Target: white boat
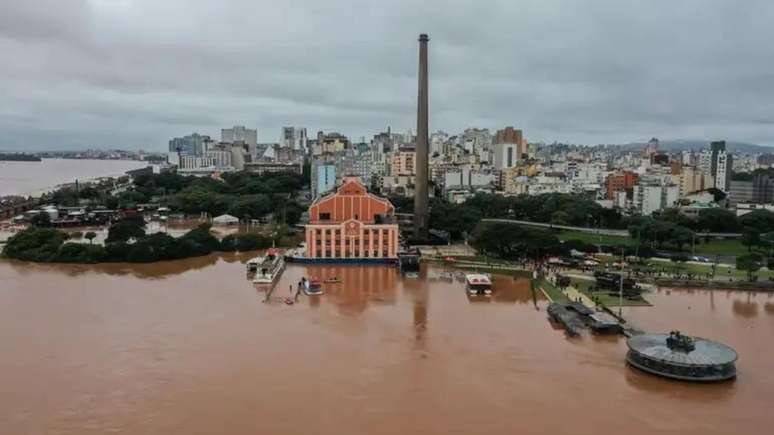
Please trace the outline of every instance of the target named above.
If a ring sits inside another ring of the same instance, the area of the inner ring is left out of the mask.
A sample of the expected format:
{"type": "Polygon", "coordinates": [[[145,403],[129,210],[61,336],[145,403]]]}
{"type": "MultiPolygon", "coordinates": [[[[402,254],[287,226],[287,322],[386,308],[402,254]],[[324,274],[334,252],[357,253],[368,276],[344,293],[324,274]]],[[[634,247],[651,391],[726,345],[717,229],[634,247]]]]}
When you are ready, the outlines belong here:
{"type": "Polygon", "coordinates": [[[303,292],[308,296],[318,295],[322,295],[324,293],[320,282],[317,278],[313,278],[310,280],[304,280],[302,288],[303,292]]]}
{"type": "Polygon", "coordinates": [[[259,256],[251,259],[247,261],[246,266],[247,271],[250,272],[255,272],[263,261],[264,257],[263,256],[259,256]]]}
{"type": "Polygon", "coordinates": [[[248,271],[252,261],[256,265],[255,274],[253,278],[253,283],[262,286],[273,286],[279,278],[284,270],[285,264],[283,255],[276,249],[273,248],[268,250],[265,256],[253,259],[248,262],[248,271]]]}
{"type": "Polygon", "coordinates": [[[482,295],[487,296],[492,295],[492,281],[486,274],[465,274],[466,290],[469,295],[474,296],[482,295]]]}

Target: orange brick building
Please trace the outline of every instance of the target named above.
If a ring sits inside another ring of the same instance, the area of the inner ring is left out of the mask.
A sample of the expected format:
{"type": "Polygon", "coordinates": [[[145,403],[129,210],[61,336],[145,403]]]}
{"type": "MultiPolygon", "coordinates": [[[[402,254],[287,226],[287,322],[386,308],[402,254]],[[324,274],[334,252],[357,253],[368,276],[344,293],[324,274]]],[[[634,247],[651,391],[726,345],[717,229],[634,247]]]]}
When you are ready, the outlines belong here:
{"type": "Polygon", "coordinates": [[[346,178],[336,192],[316,200],[309,208],[310,223],[306,226],[306,257],[325,259],[397,259],[398,243],[398,225],[394,223],[394,206],[387,200],[368,193],[364,185],[355,178],[346,178]]]}
{"type": "Polygon", "coordinates": [[[615,192],[632,188],[638,182],[638,174],[631,171],[625,171],[608,175],[606,182],[606,199],[614,199],[615,192]]]}

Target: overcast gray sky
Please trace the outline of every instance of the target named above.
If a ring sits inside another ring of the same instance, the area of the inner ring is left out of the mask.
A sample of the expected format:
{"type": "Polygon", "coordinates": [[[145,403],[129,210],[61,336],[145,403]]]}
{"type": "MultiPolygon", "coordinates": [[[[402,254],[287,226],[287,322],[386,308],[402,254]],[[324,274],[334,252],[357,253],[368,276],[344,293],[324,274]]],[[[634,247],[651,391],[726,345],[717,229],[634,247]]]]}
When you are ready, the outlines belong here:
{"type": "Polygon", "coordinates": [[[417,54],[417,35],[430,33],[430,128],[455,132],[474,126],[495,129],[511,124],[522,128],[530,141],[563,141],[592,144],[643,141],[649,138],[723,138],[774,146],[774,1],[668,0],[487,1],[413,0],[233,0],[0,0],[0,149],[57,149],[108,146],[164,150],[168,139],[195,131],[219,137],[220,128],[236,124],[259,128],[259,141],[277,141],[282,125],[341,131],[357,140],[390,126],[397,130],[415,129],[417,54]]]}

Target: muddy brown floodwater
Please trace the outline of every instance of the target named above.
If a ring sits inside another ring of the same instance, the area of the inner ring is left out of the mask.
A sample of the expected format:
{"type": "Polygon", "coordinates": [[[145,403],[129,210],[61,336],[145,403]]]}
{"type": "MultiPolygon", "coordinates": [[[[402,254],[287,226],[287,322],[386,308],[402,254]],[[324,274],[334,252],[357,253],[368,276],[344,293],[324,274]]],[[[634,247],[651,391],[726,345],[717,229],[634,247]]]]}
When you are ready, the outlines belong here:
{"type": "Polygon", "coordinates": [[[657,332],[675,328],[722,341],[740,351],[739,378],[734,384],[696,385],[671,382],[637,372],[624,364],[626,345],[622,338],[592,336],[570,340],[546,321],[546,300],[532,295],[528,281],[495,276],[496,296],[479,301],[468,299],[461,283],[440,281],[401,279],[394,269],[379,267],[288,267],[270,303],[246,281],[242,256],[207,257],[148,265],[65,266],[0,261],[0,434],[307,434],[599,434],[769,434],[774,422],[774,298],[762,293],[661,290],[649,296],[655,307],[627,309],[625,314],[640,328],[657,332]],[[344,283],[326,286],[326,295],[288,306],[281,301],[300,276],[340,276],[344,283]]]}

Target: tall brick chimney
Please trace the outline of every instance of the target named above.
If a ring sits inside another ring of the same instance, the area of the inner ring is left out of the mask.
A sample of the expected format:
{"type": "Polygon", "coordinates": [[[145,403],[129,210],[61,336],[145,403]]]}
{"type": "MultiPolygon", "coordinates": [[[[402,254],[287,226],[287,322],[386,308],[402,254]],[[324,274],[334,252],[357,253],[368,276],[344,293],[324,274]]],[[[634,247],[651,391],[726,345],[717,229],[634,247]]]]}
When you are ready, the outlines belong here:
{"type": "Polygon", "coordinates": [[[428,239],[429,216],[428,207],[428,155],[429,151],[428,124],[428,44],[429,38],[427,34],[419,34],[419,63],[418,86],[418,97],[416,150],[416,169],[414,219],[414,240],[423,241],[428,239]]]}

